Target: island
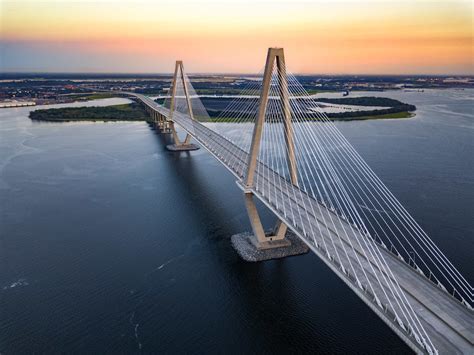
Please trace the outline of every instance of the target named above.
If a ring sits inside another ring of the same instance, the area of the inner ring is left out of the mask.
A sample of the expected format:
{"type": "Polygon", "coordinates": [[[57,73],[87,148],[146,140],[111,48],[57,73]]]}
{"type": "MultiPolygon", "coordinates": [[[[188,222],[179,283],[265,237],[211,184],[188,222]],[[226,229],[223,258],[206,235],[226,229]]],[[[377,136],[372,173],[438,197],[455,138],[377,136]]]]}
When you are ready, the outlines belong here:
{"type": "Polygon", "coordinates": [[[321,98],[316,100],[324,107],[325,104],[345,105],[348,107],[363,107],[363,109],[355,110],[346,110],[342,112],[326,112],[326,114],[331,120],[344,121],[374,119],[385,119],[406,118],[413,117],[417,107],[414,105],[404,103],[394,99],[382,97],[345,97],[343,98],[321,98]]]}
{"type": "MultiPolygon", "coordinates": [[[[333,121],[345,121],[375,119],[395,119],[412,117],[417,107],[393,99],[381,97],[344,97],[342,98],[318,98],[309,102],[303,98],[299,104],[307,108],[307,120],[320,120],[320,115],[314,112],[318,107],[325,112],[328,118],[333,121]],[[313,104],[316,100],[317,105],[313,104]]],[[[83,121],[145,121],[150,117],[140,104],[134,103],[99,107],[75,107],[34,110],[30,114],[31,120],[60,122],[83,121]]],[[[225,110],[234,99],[230,97],[205,97],[201,99],[209,114],[209,118],[198,117],[199,121],[222,122],[232,121],[234,116],[239,116],[240,112],[236,111],[229,112],[225,110]],[[224,111],[230,117],[221,117],[224,111]]]]}
{"type": "Polygon", "coordinates": [[[29,116],[32,120],[41,121],[66,122],[77,121],[142,121],[147,120],[149,116],[141,104],[135,103],[97,107],[99,106],[89,107],[73,107],[35,110],[30,112],[29,116]]]}
{"type": "MultiPolygon", "coordinates": [[[[329,120],[334,121],[345,121],[375,119],[393,119],[413,117],[416,110],[416,106],[404,103],[394,99],[382,97],[353,97],[327,98],[311,97],[309,101],[308,98],[296,98],[299,108],[304,111],[308,121],[315,121],[321,119],[320,110],[324,111],[329,120]]],[[[239,111],[227,109],[234,99],[228,97],[224,98],[216,97],[205,97],[200,99],[210,115],[210,121],[217,122],[225,122],[232,121],[234,117],[242,116],[239,111]],[[225,113],[226,117],[221,116],[225,113]]]]}

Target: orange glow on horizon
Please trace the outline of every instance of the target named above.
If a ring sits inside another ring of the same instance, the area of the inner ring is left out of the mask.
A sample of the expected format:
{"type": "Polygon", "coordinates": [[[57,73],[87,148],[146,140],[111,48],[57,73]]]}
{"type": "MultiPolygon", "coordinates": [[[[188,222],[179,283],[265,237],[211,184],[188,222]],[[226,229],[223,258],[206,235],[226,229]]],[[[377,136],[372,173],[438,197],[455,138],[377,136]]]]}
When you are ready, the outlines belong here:
{"type": "Polygon", "coordinates": [[[49,47],[61,54],[61,48],[80,56],[95,55],[99,61],[97,68],[107,68],[107,60],[111,63],[111,71],[150,72],[169,71],[164,62],[180,58],[186,61],[188,71],[201,72],[256,72],[263,66],[266,47],[280,46],[286,49],[290,71],[302,73],[387,73],[398,74],[421,73],[459,73],[474,74],[472,4],[468,1],[455,0],[443,2],[419,0],[393,2],[368,0],[360,2],[350,0],[329,2],[319,1],[305,1],[296,3],[289,1],[231,1],[227,2],[205,1],[156,1],[106,0],[69,2],[57,0],[38,1],[28,0],[0,0],[1,42],[47,51],[49,47]]]}

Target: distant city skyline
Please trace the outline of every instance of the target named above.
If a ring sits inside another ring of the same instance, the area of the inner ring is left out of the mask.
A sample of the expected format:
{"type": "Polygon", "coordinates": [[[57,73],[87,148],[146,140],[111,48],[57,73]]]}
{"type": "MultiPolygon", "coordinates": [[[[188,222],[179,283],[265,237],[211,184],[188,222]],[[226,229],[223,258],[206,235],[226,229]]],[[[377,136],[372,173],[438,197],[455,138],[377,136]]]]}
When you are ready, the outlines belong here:
{"type": "Polygon", "coordinates": [[[189,73],[255,73],[261,70],[268,46],[285,47],[289,71],[302,74],[405,74],[474,75],[472,1],[459,0],[435,1],[427,0],[377,1],[373,0],[297,1],[284,0],[230,1],[199,0],[195,1],[109,0],[80,0],[71,2],[58,0],[0,0],[0,72],[169,73],[176,59],[182,59],[189,73]]]}

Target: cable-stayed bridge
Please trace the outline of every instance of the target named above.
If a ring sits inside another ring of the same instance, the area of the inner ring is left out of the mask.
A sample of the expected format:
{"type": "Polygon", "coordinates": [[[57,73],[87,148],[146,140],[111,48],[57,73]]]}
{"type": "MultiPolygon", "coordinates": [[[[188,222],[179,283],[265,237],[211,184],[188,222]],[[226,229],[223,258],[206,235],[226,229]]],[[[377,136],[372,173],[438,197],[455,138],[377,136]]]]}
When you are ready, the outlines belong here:
{"type": "Polygon", "coordinates": [[[171,133],[175,142],[173,150],[195,149],[192,138],[203,147],[234,175],[245,196],[245,202],[253,230],[255,249],[283,248],[288,245],[286,234],[288,227],[334,272],[403,340],[417,353],[474,353],[473,288],[359,155],[293,75],[286,71],[283,48],[270,48],[262,76],[256,77],[230,105],[216,117],[210,117],[185,72],[181,61],[176,62],[173,82],[166,99],[160,104],[147,96],[130,92],[120,92],[141,102],[150,114],[150,120],[164,132],[171,133]],[[272,233],[266,233],[259,217],[254,198],[263,202],[276,216],[278,220],[272,233]],[[181,140],[174,125],[180,126],[187,135],[181,140]]]}

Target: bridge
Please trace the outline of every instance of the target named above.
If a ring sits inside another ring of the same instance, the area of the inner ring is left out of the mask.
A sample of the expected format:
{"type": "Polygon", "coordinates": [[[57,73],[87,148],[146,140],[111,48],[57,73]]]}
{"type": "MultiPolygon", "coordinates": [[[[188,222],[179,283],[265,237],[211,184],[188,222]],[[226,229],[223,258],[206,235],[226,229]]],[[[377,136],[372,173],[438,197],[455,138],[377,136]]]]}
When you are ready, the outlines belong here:
{"type": "Polygon", "coordinates": [[[370,308],[416,353],[443,354],[474,354],[473,288],[377,176],[293,75],[287,72],[283,48],[269,48],[263,74],[250,78],[250,83],[217,117],[211,117],[193,88],[181,61],[177,61],[169,94],[159,103],[147,96],[132,92],[120,92],[143,104],[150,116],[150,121],[163,132],[172,134],[175,143],[169,148],[176,151],[196,149],[195,141],[221,163],[234,176],[243,194],[253,233],[252,243],[257,250],[288,247],[287,228],[302,241],[370,308]],[[263,226],[254,199],[259,200],[275,214],[277,220],[275,228],[269,234],[263,226]],[[175,126],[179,127],[187,134],[182,140],[175,126]]]}

